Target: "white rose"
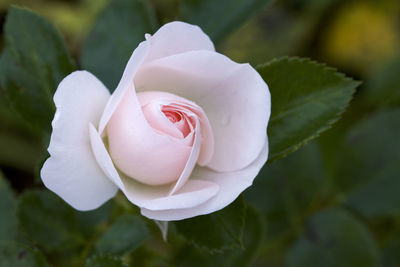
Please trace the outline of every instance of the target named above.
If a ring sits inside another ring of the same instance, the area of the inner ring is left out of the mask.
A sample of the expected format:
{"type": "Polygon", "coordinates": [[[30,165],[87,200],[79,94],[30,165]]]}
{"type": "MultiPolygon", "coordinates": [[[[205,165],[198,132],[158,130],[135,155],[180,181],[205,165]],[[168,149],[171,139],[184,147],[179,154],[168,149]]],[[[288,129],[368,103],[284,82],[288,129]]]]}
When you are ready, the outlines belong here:
{"type": "Polygon", "coordinates": [[[45,185],[79,211],[95,209],[114,196],[119,189],[125,194],[129,201],[141,208],[141,213],[148,218],[164,221],[179,220],[213,212],[223,208],[235,200],[242,191],[249,187],[267,159],[268,145],[266,130],[270,114],[270,97],[268,86],[254,69],[248,64],[239,64],[216,52],[212,43],[199,27],[180,22],[172,22],[161,27],[153,36],[147,35],[145,40],[134,51],[126,67],[118,86],[112,95],[96,77],[85,71],[78,71],[69,75],[60,83],[54,96],[54,100],[57,110],[52,124],[53,130],[48,150],[50,154],[41,171],[41,176],[45,185]]]}

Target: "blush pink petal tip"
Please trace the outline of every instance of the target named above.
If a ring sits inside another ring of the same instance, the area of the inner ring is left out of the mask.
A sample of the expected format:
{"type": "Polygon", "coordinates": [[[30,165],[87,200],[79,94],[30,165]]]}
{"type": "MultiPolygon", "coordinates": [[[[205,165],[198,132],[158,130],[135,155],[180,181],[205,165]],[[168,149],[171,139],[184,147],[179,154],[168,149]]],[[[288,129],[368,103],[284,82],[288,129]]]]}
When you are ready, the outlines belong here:
{"type": "Polygon", "coordinates": [[[91,151],[89,140],[88,124],[91,123],[97,124],[106,103],[110,95],[108,91],[100,81],[93,75],[85,71],[76,71],[67,76],[59,85],[54,96],[54,100],[56,107],[56,113],[52,123],[53,129],[48,150],[51,157],[47,159],[41,170],[41,178],[46,187],[54,192],[76,209],[81,210],[88,210],[95,209],[114,196],[118,189],[104,174],[99,167],[91,151]]]}

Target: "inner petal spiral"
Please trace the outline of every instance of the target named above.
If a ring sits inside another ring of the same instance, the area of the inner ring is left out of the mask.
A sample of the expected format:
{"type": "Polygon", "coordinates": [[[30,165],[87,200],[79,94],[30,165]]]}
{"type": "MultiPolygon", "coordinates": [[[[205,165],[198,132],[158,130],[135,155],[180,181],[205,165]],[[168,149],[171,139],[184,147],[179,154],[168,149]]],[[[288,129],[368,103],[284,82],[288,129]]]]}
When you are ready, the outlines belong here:
{"type": "MultiPolygon", "coordinates": [[[[187,114],[181,111],[176,110],[176,107],[172,106],[163,106],[161,109],[166,118],[182,133],[183,138],[186,138],[193,130],[193,125],[187,115],[187,114]]],[[[189,110],[185,112],[188,112],[193,113],[189,110]]]]}
{"type": "Polygon", "coordinates": [[[196,162],[200,164],[200,160],[211,158],[210,149],[212,135],[208,121],[202,109],[190,101],[171,94],[156,92],[148,92],[135,94],[134,89],[130,88],[125,95],[107,125],[108,147],[110,155],[116,167],[126,175],[140,182],[151,185],[161,185],[175,182],[180,184],[185,183],[187,177],[191,172],[196,162]]]}
{"type": "Polygon", "coordinates": [[[177,123],[177,122],[181,121],[182,118],[180,114],[176,112],[172,112],[167,110],[166,111],[164,107],[163,106],[162,111],[167,118],[173,123],[177,123]]]}

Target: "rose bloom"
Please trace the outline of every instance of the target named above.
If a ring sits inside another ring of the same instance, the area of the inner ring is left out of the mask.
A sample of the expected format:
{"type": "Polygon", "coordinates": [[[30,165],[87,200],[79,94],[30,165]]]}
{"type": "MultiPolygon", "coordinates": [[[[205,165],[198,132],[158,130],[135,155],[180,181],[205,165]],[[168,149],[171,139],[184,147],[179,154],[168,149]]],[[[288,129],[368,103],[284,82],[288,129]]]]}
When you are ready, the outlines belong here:
{"type": "Polygon", "coordinates": [[[171,22],[162,27],[152,36],[146,33],[145,40],[134,51],[113,94],[91,73],[84,71],[73,72],[60,83],[54,96],[56,111],[52,124],[53,129],[48,150],[50,154],[41,171],[41,176],[45,185],[77,210],[94,210],[114,196],[119,189],[124,193],[128,200],[141,209],[141,213],[148,218],[163,221],[179,220],[213,212],[223,208],[235,200],[241,192],[251,185],[268,156],[267,126],[270,114],[270,94],[267,85],[254,68],[247,64],[239,64],[216,52],[213,44],[209,38],[199,27],[181,22],[171,22]]]}

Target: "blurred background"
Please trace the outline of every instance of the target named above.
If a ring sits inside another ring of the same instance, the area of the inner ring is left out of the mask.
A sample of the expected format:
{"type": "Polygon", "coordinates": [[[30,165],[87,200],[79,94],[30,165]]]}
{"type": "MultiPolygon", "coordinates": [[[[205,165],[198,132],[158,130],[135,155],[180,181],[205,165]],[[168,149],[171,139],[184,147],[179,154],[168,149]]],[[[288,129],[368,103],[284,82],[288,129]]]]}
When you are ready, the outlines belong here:
{"type": "MultiPolygon", "coordinates": [[[[318,138],[284,159],[265,165],[254,186],[245,192],[246,201],[261,211],[266,223],[263,241],[253,266],[400,266],[400,2],[395,0],[277,0],[245,23],[217,45],[217,50],[238,62],[249,62],[254,66],[285,55],[307,57],[334,67],[347,75],[363,82],[340,121],[318,138]]],[[[0,91],[0,168],[16,192],[41,186],[38,171],[43,160],[43,137],[27,126],[12,112],[0,91]]],[[[8,7],[13,4],[27,7],[49,19],[62,33],[73,55],[77,60],[85,39],[102,10],[110,1],[106,0],[0,0],[0,23],[4,23],[8,7]]],[[[177,0],[152,0],[161,24],[175,19],[178,15],[176,10],[177,0]]],[[[167,244],[155,249],[164,257],[170,257],[161,250],[170,251],[167,244]]],[[[175,264],[185,266],[184,262],[174,260],[175,264]]]]}

